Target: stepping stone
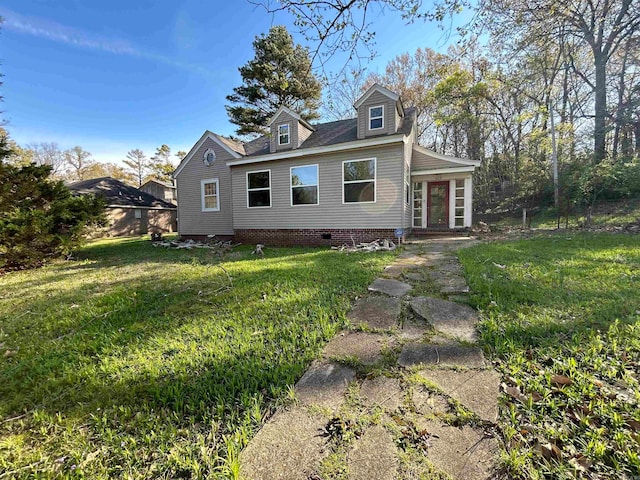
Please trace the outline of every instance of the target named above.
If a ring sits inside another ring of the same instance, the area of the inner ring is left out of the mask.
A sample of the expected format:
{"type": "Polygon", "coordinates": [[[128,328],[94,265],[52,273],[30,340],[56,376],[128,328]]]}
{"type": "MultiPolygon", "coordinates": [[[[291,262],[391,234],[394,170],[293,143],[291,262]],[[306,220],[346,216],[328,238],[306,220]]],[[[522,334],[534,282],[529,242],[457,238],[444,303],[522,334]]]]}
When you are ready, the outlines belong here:
{"type": "MultiPolygon", "coordinates": [[[[356,441],[352,449],[347,456],[347,463],[350,480],[386,480],[398,478],[398,468],[397,451],[392,436],[379,424],[368,429],[360,439],[356,441]]],[[[289,478],[301,478],[292,476],[289,478]]]]}
{"type": "Polygon", "coordinates": [[[455,480],[485,480],[491,477],[496,465],[499,447],[495,438],[485,436],[481,430],[476,430],[468,426],[461,428],[444,425],[437,421],[425,421],[420,419],[417,423],[421,429],[426,429],[431,435],[426,456],[437,468],[446,472],[455,480]]]}
{"type": "Polygon", "coordinates": [[[412,286],[398,280],[378,278],[368,287],[368,291],[382,293],[394,297],[402,297],[408,293],[412,288],[412,286]]]}
{"type": "Polygon", "coordinates": [[[355,378],[355,371],[345,366],[319,362],[315,361],[298,382],[295,388],[296,394],[299,400],[307,405],[317,405],[332,409],[338,409],[344,400],[344,395],[350,382],[355,378]]]}
{"type": "Polygon", "coordinates": [[[422,370],[420,375],[438,385],[446,394],[455,399],[474,412],[483,420],[495,423],[498,418],[498,404],[500,376],[497,372],[490,370],[474,370],[464,371],[442,370],[422,370]]]}
{"type": "Polygon", "coordinates": [[[298,407],[291,410],[278,412],[256,435],[240,455],[241,477],[250,480],[267,480],[299,478],[307,478],[315,472],[320,462],[326,456],[325,440],[321,434],[321,430],[326,424],[327,420],[320,416],[313,416],[309,414],[302,408],[298,407]]]}
{"type": "Polygon", "coordinates": [[[378,296],[369,296],[360,299],[356,305],[347,316],[353,326],[366,326],[370,328],[387,329],[398,328],[398,320],[401,310],[401,302],[398,298],[378,296]]]}
{"type": "Polygon", "coordinates": [[[401,328],[400,328],[398,333],[400,338],[407,340],[421,340],[427,332],[433,332],[433,327],[423,320],[419,319],[415,320],[411,319],[405,319],[401,328]]]}
{"type": "Polygon", "coordinates": [[[422,274],[421,273],[413,272],[405,272],[404,274],[403,272],[403,277],[407,279],[407,280],[416,281],[423,281],[424,279],[422,274]]]}
{"type": "Polygon", "coordinates": [[[480,348],[465,346],[458,343],[451,343],[438,345],[419,343],[411,343],[404,346],[398,360],[398,364],[403,367],[409,367],[417,365],[458,366],[464,366],[472,368],[479,368],[485,366],[484,356],[480,348]]]}
{"type": "Polygon", "coordinates": [[[419,317],[423,318],[429,322],[439,331],[447,335],[466,341],[475,342],[477,338],[477,332],[475,326],[477,322],[477,315],[474,309],[466,305],[462,305],[449,301],[426,297],[416,297],[410,303],[411,308],[419,317]]]}
{"type": "Polygon", "coordinates": [[[412,396],[412,399],[417,412],[423,415],[437,415],[446,413],[449,409],[449,405],[446,399],[441,395],[426,391],[421,386],[415,386],[412,396]]]}
{"type": "Polygon", "coordinates": [[[443,272],[447,272],[457,274],[462,274],[463,270],[463,269],[460,263],[456,260],[454,262],[453,258],[452,261],[438,266],[438,270],[442,271],[443,272]]]}
{"type": "Polygon", "coordinates": [[[441,287],[441,293],[446,294],[450,294],[469,293],[469,288],[464,277],[448,272],[442,272],[438,269],[430,271],[430,276],[435,283],[441,287]]]}
{"type": "Polygon", "coordinates": [[[373,334],[361,332],[355,332],[351,333],[342,333],[333,338],[325,347],[323,351],[324,358],[339,357],[357,357],[360,362],[365,365],[373,365],[379,362],[382,358],[381,352],[383,347],[393,342],[393,338],[389,336],[380,334],[373,334]]]}
{"type": "Polygon", "coordinates": [[[381,376],[371,379],[366,379],[362,384],[360,390],[360,394],[369,405],[377,405],[383,407],[385,411],[392,412],[402,405],[403,401],[403,393],[398,379],[381,376]]]}

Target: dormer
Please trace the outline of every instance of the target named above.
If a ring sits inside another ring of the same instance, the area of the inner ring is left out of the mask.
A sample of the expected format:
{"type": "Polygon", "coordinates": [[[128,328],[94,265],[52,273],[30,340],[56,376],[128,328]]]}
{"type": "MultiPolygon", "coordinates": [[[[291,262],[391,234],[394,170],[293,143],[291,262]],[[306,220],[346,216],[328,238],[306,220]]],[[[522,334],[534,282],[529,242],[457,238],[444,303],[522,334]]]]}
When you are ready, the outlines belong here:
{"type": "Polygon", "coordinates": [[[270,151],[271,153],[299,148],[302,143],[309,137],[315,129],[299,115],[292,110],[284,106],[281,106],[266,125],[270,128],[271,139],[270,137],[270,151]]]}
{"type": "Polygon", "coordinates": [[[399,127],[404,116],[404,110],[399,95],[376,83],[372,86],[358,99],[354,105],[357,111],[357,138],[361,139],[373,136],[395,134],[399,127]]]}

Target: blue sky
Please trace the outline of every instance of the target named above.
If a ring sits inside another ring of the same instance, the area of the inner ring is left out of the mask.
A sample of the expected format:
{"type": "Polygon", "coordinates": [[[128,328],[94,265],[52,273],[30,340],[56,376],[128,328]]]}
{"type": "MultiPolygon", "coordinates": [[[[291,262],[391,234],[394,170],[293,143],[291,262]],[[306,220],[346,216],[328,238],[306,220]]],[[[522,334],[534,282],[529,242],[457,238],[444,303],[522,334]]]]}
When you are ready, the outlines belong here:
{"type": "MultiPolygon", "coordinates": [[[[272,15],[244,0],[175,1],[137,0],[100,2],[81,0],[3,0],[0,12],[5,21],[0,34],[0,72],[4,74],[2,116],[13,139],[22,145],[39,141],[56,142],[64,149],[79,145],[91,152],[95,160],[119,162],[130,149],[139,148],[150,156],[164,142],[175,151],[189,149],[207,128],[225,136],[234,132],[224,109],[225,97],[242,81],[237,69],[253,56],[252,40],[275,24],[286,24],[298,43],[304,43],[286,12],[272,15]]],[[[396,55],[423,47],[445,50],[449,41],[435,25],[418,22],[408,26],[396,15],[387,12],[372,18],[377,40],[378,57],[367,65],[368,71],[383,71],[386,63],[396,55]]],[[[337,57],[328,67],[338,70],[344,63],[337,57]]]]}

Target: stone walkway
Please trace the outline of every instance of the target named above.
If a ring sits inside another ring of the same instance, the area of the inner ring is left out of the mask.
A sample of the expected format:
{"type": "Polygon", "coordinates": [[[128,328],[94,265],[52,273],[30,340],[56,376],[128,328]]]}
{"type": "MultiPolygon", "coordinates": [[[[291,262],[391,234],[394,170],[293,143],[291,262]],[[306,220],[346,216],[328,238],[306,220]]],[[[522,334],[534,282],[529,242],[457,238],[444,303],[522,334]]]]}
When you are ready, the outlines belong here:
{"type": "Polygon", "coordinates": [[[352,329],[340,333],[326,345],[321,359],[315,361],[295,387],[297,403],[276,413],[257,434],[241,455],[241,475],[246,480],[294,479],[309,480],[350,479],[376,480],[438,478],[473,480],[487,479],[494,473],[499,444],[493,434],[498,416],[499,376],[485,360],[482,350],[477,346],[476,312],[465,304],[469,291],[454,251],[476,243],[473,239],[458,237],[449,239],[434,239],[408,244],[392,265],[385,269],[384,278],[378,278],[369,287],[370,295],[360,299],[349,314],[352,329]]]}

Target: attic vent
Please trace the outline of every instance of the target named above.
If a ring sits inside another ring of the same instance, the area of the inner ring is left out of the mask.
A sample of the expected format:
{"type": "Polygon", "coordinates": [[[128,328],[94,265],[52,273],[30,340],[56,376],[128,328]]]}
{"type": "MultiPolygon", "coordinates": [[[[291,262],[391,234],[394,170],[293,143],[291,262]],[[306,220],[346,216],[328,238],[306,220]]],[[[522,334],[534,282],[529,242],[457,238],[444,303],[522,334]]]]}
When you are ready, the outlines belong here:
{"type": "Polygon", "coordinates": [[[138,199],[142,201],[142,197],[139,195],[138,199]]]}
{"type": "Polygon", "coordinates": [[[118,193],[119,196],[122,196],[122,192],[120,190],[118,193]]]}

